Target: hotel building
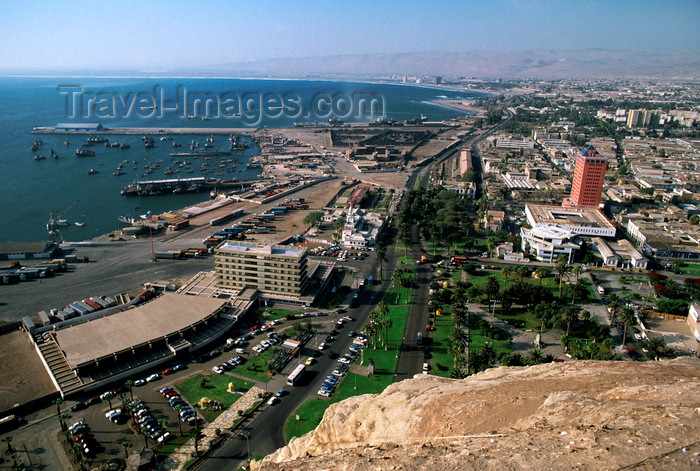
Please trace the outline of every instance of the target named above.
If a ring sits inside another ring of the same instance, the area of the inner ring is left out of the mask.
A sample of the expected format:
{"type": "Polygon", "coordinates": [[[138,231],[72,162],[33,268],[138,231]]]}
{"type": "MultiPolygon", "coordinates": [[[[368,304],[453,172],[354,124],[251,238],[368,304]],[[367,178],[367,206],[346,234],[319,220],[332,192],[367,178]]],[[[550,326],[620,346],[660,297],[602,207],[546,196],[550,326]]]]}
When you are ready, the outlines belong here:
{"type": "Polygon", "coordinates": [[[308,281],[307,253],[306,249],[275,245],[269,246],[259,246],[255,244],[227,241],[218,247],[215,251],[215,267],[217,278],[217,286],[221,288],[239,290],[250,288],[257,290],[265,297],[301,297],[307,287],[308,281]]]}
{"type": "Polygon", "coordinates": [[[598,207],[600,203],[604,179],[607,168],[606,158],[599,153],[593,146],[589,146],[577,154],[573,179],[571,195],[563,200],[563,206],[589,206],[598,207]]]}

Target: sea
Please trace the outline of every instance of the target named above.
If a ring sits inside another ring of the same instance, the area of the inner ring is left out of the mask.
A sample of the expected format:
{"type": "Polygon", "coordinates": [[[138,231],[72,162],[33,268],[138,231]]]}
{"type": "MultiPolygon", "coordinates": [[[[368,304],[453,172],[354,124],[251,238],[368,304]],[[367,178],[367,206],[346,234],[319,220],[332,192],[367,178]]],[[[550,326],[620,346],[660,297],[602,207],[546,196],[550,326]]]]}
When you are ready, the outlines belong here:
{"type": "Polygon", "coordinates": [[[50,77],[0,76],[0,242],[44,241],[48,239],[46,224],[51,215],[65,219],[68,225],[59,229],[65,241],[87,240],[120,228],[118,216],[174,211],[210,198],[208,193],[176,193],[167,195],[138,197],[121,195],[121,190],[133,181],[171,178],[212,177],[227,180],[237,179],[241,181],[255,179],[262,170],[245,166],[259,150],[250,138],[245,138],[248,148],[228,156],[212,158],[204,171],[200,161],[184,163],[185,158],[173,159],[170,153],[188,151],[192,145],[205,146],[209,137],[214,148],[228,149],[228,135],[172,135],[172,141],[161,141],[158,130],[177,127],[258,129],[293,126],[297,123],[326,123],[330,120],[349,122],[370,122],[382,117],[401,121],[425,116],[430,121],[452,118],[466,113],[431,102],[440,99],[477,99],[486,95],[480,93],[404,84],[335,81],[217,78],[109,77],[50,77]],[[140,135],[106,135],[110,141],[126,142],[130,149],[106,148],[103,143],[93,146],[96,156],[77,158],[75,152],[89,135],[30,134],[35,127],[52,127],[60,123],[75,125],[96,123],[107,128],[124,127],[152,127],[156,147],[147,150],[140,135]],[[30,150],[34,141],[43,142],[36,151],[30,150]],[[120,164],[123,175],[114,175],[120,164]],[[168,168],[178,173],[164,174],[168,168]],[[174,141],[183,147],[173,148],[174,141]],[[223,164],[218,160],[234,160],[223,164]],[[38,161],[35,156],[47,157],[38,161]]]}

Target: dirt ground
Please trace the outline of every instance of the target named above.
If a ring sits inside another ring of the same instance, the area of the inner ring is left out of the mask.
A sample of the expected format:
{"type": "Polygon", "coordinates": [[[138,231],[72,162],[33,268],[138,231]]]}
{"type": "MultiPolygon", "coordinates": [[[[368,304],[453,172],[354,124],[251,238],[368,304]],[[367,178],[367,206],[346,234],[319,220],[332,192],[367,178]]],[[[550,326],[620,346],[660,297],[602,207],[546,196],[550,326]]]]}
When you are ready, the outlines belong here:
{"type": "Polygon", "coordinates": [[[6,411],[18,404],[23,404],[57,392],[49,376],[39,358],[26,332],[15,331],[2,336],[2,342],[0,342],[0,377],[3,381],[0,385],[0,411],[6,411]]]}

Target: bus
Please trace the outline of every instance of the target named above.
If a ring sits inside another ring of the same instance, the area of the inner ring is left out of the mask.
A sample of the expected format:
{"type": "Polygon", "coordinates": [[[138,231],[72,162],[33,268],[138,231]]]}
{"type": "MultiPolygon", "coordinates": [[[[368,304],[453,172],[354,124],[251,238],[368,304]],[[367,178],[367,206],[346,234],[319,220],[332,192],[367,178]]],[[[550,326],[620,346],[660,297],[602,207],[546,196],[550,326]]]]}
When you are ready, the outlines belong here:
{"type": "Polygon", "coordinates": [[[289,376],[288,375],[287,381],[287,385],[294,386],[304,374],[306,366],[303,364],[299,364],[289,376]]]}
{"type": "Polygon", "coordinates": [[[16,427],[18,422],[16,415],[9,415],[0,419],[0,433],[4,433],[16,427]]]}

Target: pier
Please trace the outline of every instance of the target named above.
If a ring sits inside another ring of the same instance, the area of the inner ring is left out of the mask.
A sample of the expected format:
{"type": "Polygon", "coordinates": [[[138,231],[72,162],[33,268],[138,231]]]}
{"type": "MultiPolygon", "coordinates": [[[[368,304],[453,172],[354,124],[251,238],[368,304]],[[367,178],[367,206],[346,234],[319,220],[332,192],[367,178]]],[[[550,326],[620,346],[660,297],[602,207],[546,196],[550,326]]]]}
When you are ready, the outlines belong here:
{"type": "Polygon", "coordinates": [[[48,126],[44,127],[38,126],[33,128],[30,132],[32,134],[49,134],[72,135],[219,135],[242,134],[253,134],[257,128],[225,128],[203,127],[167,127],[163,128],[143,127],[119,127],[109,128],[101,126],[87,126],[83,127],[79,124],[75,124],[74,127],[70,127],[48,126]]]}
{"type": "Polygon", "coordinates": [[[241,181],[223,180],[201,177],[195,177],[191,178],[173,179],[137,181],[125,187],[121,192],[122,195],[129,196],[152,196],[173,193],[202,192],[217,189],[222,189],[241,188],[252,185],[256,183],[260,183],[260,179],[241,181]]]}

